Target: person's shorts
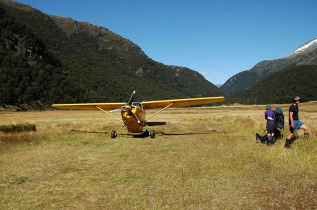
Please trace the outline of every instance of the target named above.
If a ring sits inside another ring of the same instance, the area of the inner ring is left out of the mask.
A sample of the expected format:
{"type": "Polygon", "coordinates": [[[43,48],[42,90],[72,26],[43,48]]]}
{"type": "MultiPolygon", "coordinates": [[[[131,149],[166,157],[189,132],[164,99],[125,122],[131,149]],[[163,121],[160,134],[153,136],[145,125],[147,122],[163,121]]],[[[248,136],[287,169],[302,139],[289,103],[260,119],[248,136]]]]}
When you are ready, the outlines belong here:
{"type": "Polygon", "coordinates": [[[274,120],[267,120],[267,124],[266,129],[269,131],[273,131],[275,126],[275,124],[274,120]]]}
{"type": "Polygon", "coordinates": [[[292,133],[297,130],[300,129],[301,126],[305,124],[299,120],[294,120],[294,128],[290,126],[290,132],[292,133]]]}

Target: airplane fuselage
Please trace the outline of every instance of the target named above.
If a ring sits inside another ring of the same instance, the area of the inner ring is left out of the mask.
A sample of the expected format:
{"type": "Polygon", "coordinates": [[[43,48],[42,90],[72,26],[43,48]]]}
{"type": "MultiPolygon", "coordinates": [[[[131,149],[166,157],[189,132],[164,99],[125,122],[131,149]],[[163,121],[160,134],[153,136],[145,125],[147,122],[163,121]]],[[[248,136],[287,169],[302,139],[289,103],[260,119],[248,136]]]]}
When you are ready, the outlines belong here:
{"type": "Polygon", "coordinates": [[[142,107],[138,106],[131,105],[131,106],[126,105],[121,108],[127,110],[125,111],[121,111],[121,114],[123,122],[126,126],[128,130],[128,132],[133,133],[141,133],[143,132],[143,128],[146,124],[145,123],[145,112],[142,107]],[[139,119],[140,123],[138,123],[134,117],[129,113],[129,111],[133,112],[138,119],[139,119]]]}

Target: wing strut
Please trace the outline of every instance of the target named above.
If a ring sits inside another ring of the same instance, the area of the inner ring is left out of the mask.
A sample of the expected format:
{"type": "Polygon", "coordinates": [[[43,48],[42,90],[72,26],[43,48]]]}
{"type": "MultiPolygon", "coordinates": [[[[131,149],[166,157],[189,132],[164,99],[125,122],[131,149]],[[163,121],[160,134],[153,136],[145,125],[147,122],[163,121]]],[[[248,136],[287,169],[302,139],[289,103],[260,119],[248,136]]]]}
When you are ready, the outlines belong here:
{"type": "Polygon", "coordinates": [[[165,107],[154,114],[145,120],[145,123],[147,121],[158,114],[172,105],[174,103],[171,103],[169,104],[165,107]]]}
{"type": "Polygon", "coordinates": [[[110,113],[97,106],[96,105],[97,110],[98,108],[99,110],[104,112],[114,118],[121,122],[122,122],[122,120],[116,117],[110,113]]]}

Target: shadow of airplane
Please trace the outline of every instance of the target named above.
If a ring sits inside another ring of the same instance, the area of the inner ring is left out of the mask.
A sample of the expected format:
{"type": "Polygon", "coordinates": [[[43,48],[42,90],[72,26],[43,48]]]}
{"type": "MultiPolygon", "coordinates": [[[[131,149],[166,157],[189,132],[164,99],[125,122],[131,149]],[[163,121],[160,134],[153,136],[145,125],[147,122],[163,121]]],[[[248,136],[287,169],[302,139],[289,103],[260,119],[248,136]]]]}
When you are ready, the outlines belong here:
{"type": "MultiPolygon", "coordinates": [[[[225,132],[220,132],[216,130],[212,130],[214,131],[202,132],[196,132],[178,133],[168,133],[161,131],[154,133],[156,134],[170,136],[180,136],[185,135],[183,136],[190,135],[204,134],[217,133],[227,133],[225,132]]],[[[149,137],[149,133],[146,129],[146,131],[140,134],[134,134],[124,133],[118,135],[120,136],[132,136],[134,138],[144,138],[149,137]]],[[[71,131],[73,132],[84,133],[97,133],[104,134],[108,134],[111,132],[93,131],[85,131],[72,129],[71,131]]]]}

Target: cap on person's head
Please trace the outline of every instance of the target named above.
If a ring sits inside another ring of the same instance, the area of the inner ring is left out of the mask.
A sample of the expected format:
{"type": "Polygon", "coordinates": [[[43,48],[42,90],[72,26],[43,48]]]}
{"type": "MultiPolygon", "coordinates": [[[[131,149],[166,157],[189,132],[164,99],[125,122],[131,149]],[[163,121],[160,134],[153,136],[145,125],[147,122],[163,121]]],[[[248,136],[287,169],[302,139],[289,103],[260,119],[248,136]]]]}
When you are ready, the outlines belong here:
{"type": "Polygon", "coordinates": [[[267,110],[271,110],[271,105],[267,105],[266,108],[267,110]]]}
{"type": "Polygon", "coordinates": [[[293,100],[294,102],[298,101],[302,101],[302,99],[298,96],[296,96],[293,100]]]}

